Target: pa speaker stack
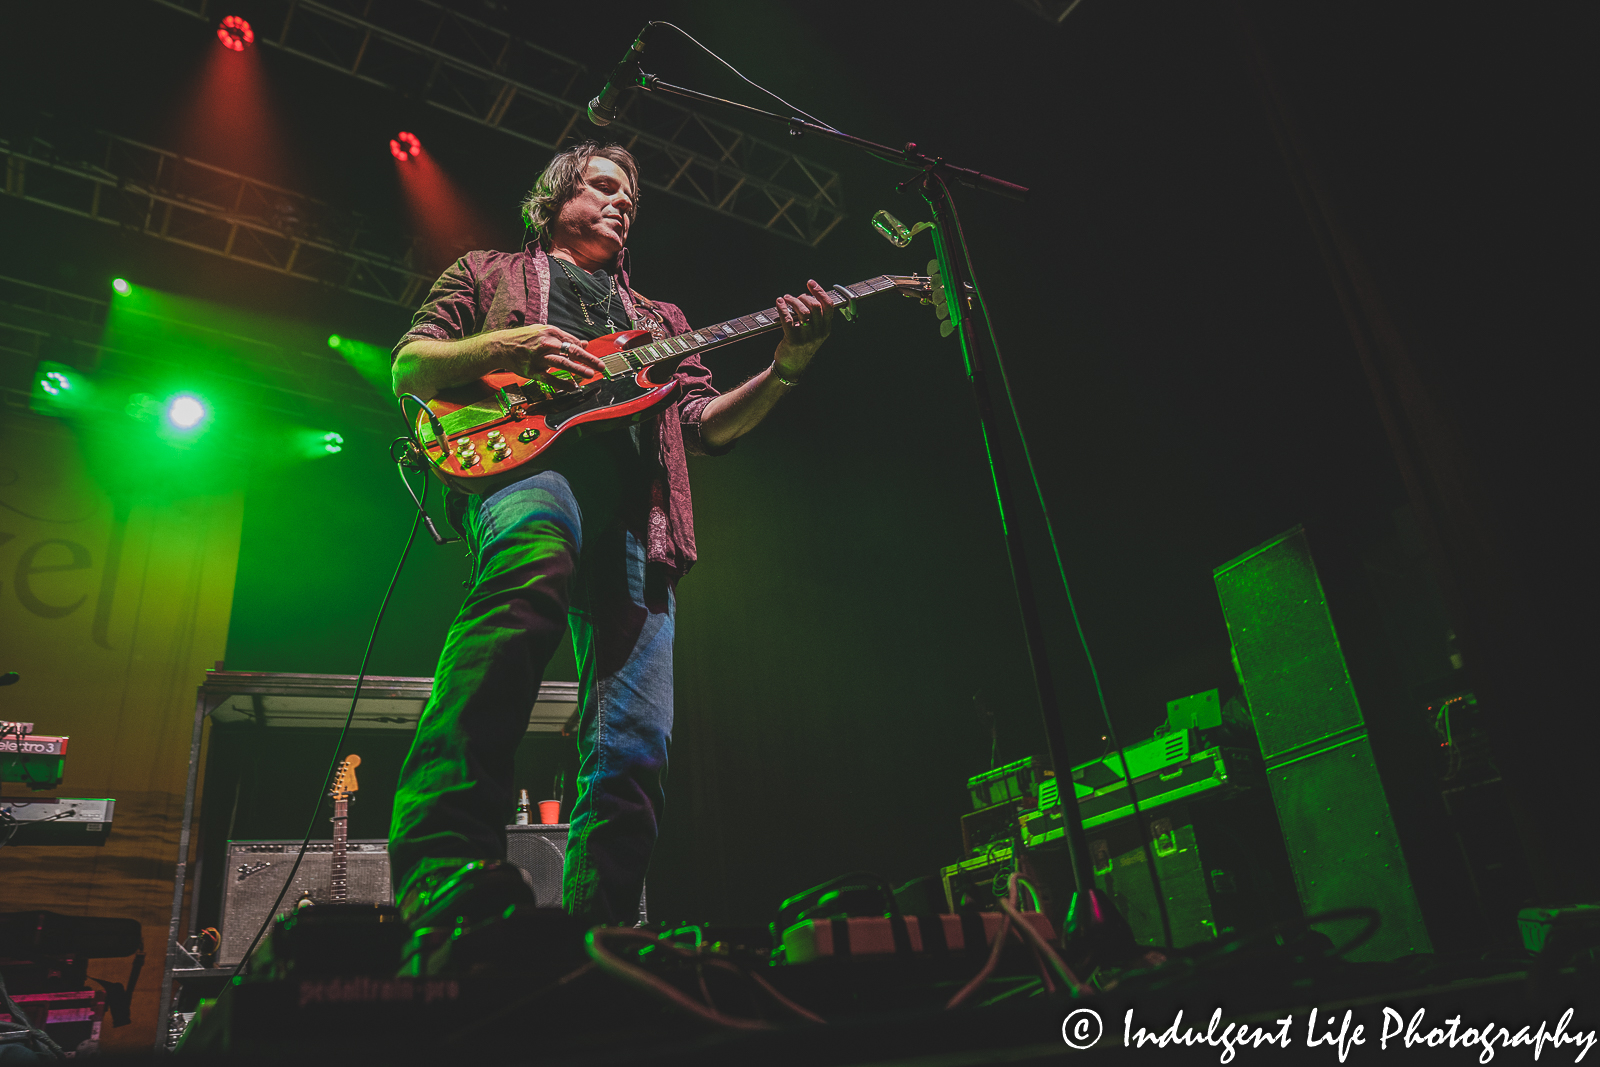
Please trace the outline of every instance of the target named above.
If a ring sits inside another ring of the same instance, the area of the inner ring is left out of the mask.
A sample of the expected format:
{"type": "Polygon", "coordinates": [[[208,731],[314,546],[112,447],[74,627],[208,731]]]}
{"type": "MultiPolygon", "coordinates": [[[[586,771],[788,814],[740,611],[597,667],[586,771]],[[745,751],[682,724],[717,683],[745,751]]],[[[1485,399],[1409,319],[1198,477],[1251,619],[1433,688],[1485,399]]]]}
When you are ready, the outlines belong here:
{"type": "MultiPolygon", "coordinates": [[[[1306,915],[1353,906],[1375,907],[1383,922],[1375,937],[1352,952],[1350,959],[1385,960],[1413,953],[1470,948],[1482,935],[1483,919],[1472,902],[1472,878],[1441,796],[1438,736],[1434,738],[1414,663],[1407,665],[1407,627],[1445,642],[1449,629],[1424,574],[1401,575],[1410,591],[1396,590],[1396,568],[1375,565],[1373,552],[1355,550],[1336,533],[1318,534],[1316,560],[1305,528],[1296,527],[1214,570],[1214,577],[1230,636],[1237,673],[1248,702],[1302,907],[1306,915]]],[[[1343,938],[1347,929],[1335,928],[1329,936],[1343,938]]]]}

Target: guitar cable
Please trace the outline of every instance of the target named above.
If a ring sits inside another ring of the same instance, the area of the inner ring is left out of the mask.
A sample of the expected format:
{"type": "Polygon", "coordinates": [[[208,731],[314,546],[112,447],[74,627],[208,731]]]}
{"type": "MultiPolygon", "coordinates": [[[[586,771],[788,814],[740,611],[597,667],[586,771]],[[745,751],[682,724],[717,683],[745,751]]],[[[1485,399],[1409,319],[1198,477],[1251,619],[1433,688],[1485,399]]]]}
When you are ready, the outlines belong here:
{"type": "MultiPolygon", "coordinates": [[[[334,749],[333,755],[294,863],[278,895],[233,972],[234,978],[241,974],[264,934],[271,924],[302,862],[317,824],[322,802],[328,793],[340,762],[340,756],[352,723],[378,632],[420,527],[424,525],[435,542],[441,546],[463,540],[459,537],[445,538],[439,533],[426,508],[427,495],[430,483],[426,478],[428,462],[426,453],[412,431],[390,443],[390,459],[395,462],[402,483],[416,508],[416,513],[401,555],[381,602],[363,654],[349,708],[334,749]],[[425,473],[421,496],[413,489],[405,474],[407,466],[425,473]]],[[[438,440],[445,441],[443,426],[423,400],[414,394],[406,394],[399,399],[402,420],[406,422],[406,400],[414,401],[426,412],[438,440]]]]}
{"type": "Polygon", "coordinates": [[[316,826],[322,803],[330,788],[340,762],[340,756],[353,720],[370,659],[381,624],[426,513],[420,509],[414,518],[400,558],[382,599],[369,636],[356,679],[351,701],[330,762],[294,863],[277,896],[252,940],[233,972],[233,978],[241,974],[265,932],[272,924],[301,864],[316,826]]]}
{"type": "Polygon", "coordinates": [[[431,484],[426,477],[431,463],[407,416],[406,400],[413,401],[426,414],[443,454],[446,437],[442,423],[423,399],[412,393],[405,393],[398,398],[401,417],[408,427],[407,435],[394,440],[390,447],[390,458],[395,463],[400,479],[434,542],[440,546],[461,541],[461,536],[446,538],[440,534],[426,509],[427,492],[431,484]],[[405,472],[408,467],[424,474],[421,497],[413,490],[405,472]],[[397,446],[402,450],[396,455],[397,446]]]}

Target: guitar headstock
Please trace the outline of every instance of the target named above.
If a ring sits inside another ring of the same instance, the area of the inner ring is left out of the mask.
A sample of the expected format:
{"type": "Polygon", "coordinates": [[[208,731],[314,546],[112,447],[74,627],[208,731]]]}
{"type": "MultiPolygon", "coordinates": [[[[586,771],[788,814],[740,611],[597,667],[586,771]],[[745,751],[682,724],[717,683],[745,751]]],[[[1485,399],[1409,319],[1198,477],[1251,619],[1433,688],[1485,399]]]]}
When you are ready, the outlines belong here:
{"type": "Polygon", "coordinates": [[[345,757],[336,772],[331,786],[329,795],[336,800],[348,799],[349,795],[358,791],[359,787],[355,774],[355,768],[360,765],[361,759],[358,755],[352,754],[345,757]]]}

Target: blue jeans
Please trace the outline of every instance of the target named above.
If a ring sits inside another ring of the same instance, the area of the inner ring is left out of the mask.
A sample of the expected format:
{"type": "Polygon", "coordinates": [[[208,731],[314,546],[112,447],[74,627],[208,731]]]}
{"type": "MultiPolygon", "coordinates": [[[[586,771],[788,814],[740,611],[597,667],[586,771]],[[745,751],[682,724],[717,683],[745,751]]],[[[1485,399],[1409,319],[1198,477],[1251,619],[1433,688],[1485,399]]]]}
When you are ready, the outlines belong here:
{"type": "Polygon", "coordinates": [[[672,651],[676,597],[668,570],[647,563],[642,539],[615,517],[617,492],[601,478],[568,477],[546,470],[468,504],[466,532],[475,557],[475,581],[448,634],[433,687],[397,788],[389,848],[397,893],[437,861],[505,858],[505,820],[514,804],[513,758],[547,665],[570,624],[579,668],[579,795],[572,810],[562,896],[565,909],[584,925],[634,922],[662,808],[672,717],[672,651]],[[584,538],[584,510],[590,511],[592,536],[584,538]]]}

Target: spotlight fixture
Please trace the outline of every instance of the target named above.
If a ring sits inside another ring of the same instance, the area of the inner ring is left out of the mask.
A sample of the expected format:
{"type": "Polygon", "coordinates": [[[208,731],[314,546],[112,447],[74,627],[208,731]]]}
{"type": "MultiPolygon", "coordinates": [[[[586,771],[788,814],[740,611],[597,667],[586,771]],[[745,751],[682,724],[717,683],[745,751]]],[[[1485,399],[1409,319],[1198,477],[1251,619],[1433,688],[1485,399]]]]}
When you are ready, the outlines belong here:
{"type": "Polygon", "coordinates": [[[413,134],[402,130],[395,138],[390,140],[389,146],[392,155],[398,162],[405,162],[420,155],[421,148],[419,139],[413,134]]]}
{"type": "Polygon", "coordinates": [[[37,414],[54,417],[62,417],[83,411],[93,404],[93,387],[91,382],[70,366],[48,361],[41,361],[35,374],[29,407],[37,414]]]}
{"type": "Polygon", "coordinates": [[[217,37],[224,46],[233,51],[241,52],[254,41],[253,29],[245,19],[235,15],[229,15],[223,19],[217,30],[217,37]]]}
{"type": "Polygon", "coordinates": [[[339,349],[344,340],[337,334],[332,334],[327,338],[327,343],[330,348],[339,349]]]}
{"type": "Polygon", "coordinates": [[[166,409],[166,419],[174,428],[185,431],[195,429],[206,419],[208,412],[204,403],[197,397],[191,394],[179,394],[169,400],[166,409]]]}
{"type": "Polygon", "coordinates": [[[323,447],[323,451],[329,454],[336,454],[342,451],[342,447],[345,439],[337,432],[328,432],[322,436],[323,447]]]}
{"type": "Polygon", "coordinates": [[[122,278],[117,278],[112,281],[111,285],[114,291],[119,295],[125,296],[131,293],[132,286],[128,281],[122,278]]]}

